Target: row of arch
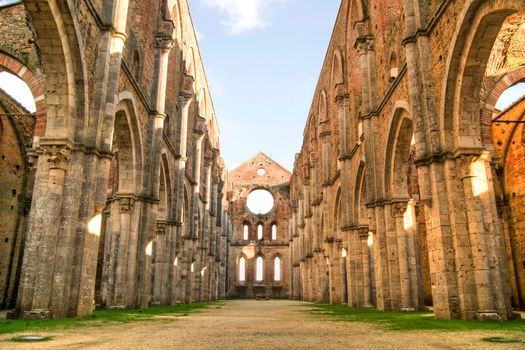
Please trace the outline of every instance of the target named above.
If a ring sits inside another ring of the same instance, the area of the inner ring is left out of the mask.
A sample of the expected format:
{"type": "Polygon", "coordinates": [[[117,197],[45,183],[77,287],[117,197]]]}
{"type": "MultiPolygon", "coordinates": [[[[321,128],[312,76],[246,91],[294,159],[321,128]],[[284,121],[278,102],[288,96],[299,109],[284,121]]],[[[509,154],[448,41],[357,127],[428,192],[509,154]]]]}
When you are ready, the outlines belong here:
{"type": "MultiPolygon", "coordinates": [[[[257,255],[254,260],[255,261],[254,272],[254,282],[258,283],[262,283],[267,282],[266,277],[267,275],[265,269],[265,257],[262,255],[257,255]]],[[[275,255],[273,259],[272,269],[270,270],[273,282],[281,282],[283,277],[282,274],[283,267],[283,263],[282,259],[280,255],[275,255]]],[[[245,255],[241,255],[237,260],[237,270],[238,276],[237,281],[240,283],[247,283],[247,265],[248,259],[245,255]]]]}
{"type": "MultiPolygon", "coordinates": [[[[521,212],[518,206],[511,210],[504,204],[509,191],[499,187],[498,168],[510,169],[505,163],[496,165],[492,129],[498,127],[497,120],[493,120],[495,102],[504,89],[523,80],[524,57],[514,57],[517,64],[501,69],[507,51],[491,49],[497,40],[506,40],[494,29],[487,35],[487,28],[517,29],[524,26],[524,3],[519,1],[464,1],[453,6],[462,6],[450,46],[439,41],[443,32],[443,23],[450,23],[447,12],[436,12],[436,20],[428,23],[405,2],[374,3],[350,0],[344,2],[335,29],[346,33],[333,38],[306,126],[303,148],[297,158],[291,188],[292,207],[296,208],[290,220],[293,232],[292,253],[294,297],[317,301],[346,302],[353,306],[376,306],[383,310],[420,308],[425,303],[434,305],[437,317],[471,319],[487,317],[511,318],[511,296],[514,307],[522,305],[523,268],[517,268],[524,251],[519,242],[524,232],[510,231],[508,222],[517,222],[516,218],[504,218],[500,213],[521,212]],[[341,280],[346,280],[347,300],[343,301],[341,280]],[[433,34],[429,38],[417,34],[421,29],[433,34]],[[339,263],[345,250],[346,267],[339,263]],[[492,270],[486,269],[490,257],[492,270]],[[491,67],[500,67],[496,74],[491,67]],[[372,232],[373,242],[367,240],[372,232]]],[[[430,4],[417,4],[425,10],[437,10],[430,4]]]]}
{"type": "Polygon", "coordinates": [[[145,307],[152,301],[164,304],[218,298],[224,272],[225,241],[229,225],[223,204],[223,165],[218,155],[218,129],[202,64],[194,48],[197,44],[193,28],[182,28],[189,13],[187,2],[177,0],[149,1],[109,0],[101,8],[97,2],[87,10],[85,1],[57,6],[51,1],[25,1],[13,8],[31,18],[32,27],[20,26],[9,27],[30,33],[38,47],[37,64],[28,68],[0,43],[0,66],[22,78],[31,88],[36,104],[33,144],[27,150],[28,187],[36,189],[23,194],[32,205],[23,230],[23,263],[13,269],[20,281],[16,300],[17,312],[22,317],[36,309],[54,317],[87,315],[94,309],[93,300],[104,306],[145,307]],[[208,273],[184,279],[194,268],[208,273]],[[180,257],[178,270],[173,268],[175,256],[180,257]],[[208,181],[200,184],[201,172],[208,181]],[[186,181],[188,175],[198,181],[186,181]],[[149,11],[146,17],[139,11],[149,11]]]}
{"type": "MultiPolygon", "coordinates": [[[[256,228],[256,236],[257,240],[264,240],[264,224],[262,223],[257,223],[256,228]]],[[[246,222],[243,226],[243,234],[242,236],[244,241],[250,240],[250,224],[246,222]]],[[[274,241],[278,239],[278,232],[277,225],[278,224],[275,223],[271,224],[271,231],[270,229],[271,236],[271,240],[274,241]]]]}

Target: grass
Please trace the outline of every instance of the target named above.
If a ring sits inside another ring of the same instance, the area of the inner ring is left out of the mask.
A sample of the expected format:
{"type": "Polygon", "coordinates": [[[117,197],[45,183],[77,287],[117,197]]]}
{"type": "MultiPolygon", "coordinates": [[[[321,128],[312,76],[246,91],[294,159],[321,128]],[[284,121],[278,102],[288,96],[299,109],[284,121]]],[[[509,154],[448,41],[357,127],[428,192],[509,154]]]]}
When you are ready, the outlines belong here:
{"type": "Polygon", "coordinates": [[[384,312],[374,309],[356,308],[352,308],[342,305],[309,304],[314,308],[307,311],[314,315],[325,317],[340,321],[351,322],[360,322],[378,325],[389,330],[399,331],[420,330],[455,331],[487,330],[494,331],[518,331],[525,332],[525,320],[516,320],[504,322],[488,321],[481,322],[475,321],[447,320],[436,319],[431,312],[426,311],[408,312],[384,312]]]}
{"type": "Polygon", "coordinates": [[[164,307],[158,306],[150,307],[144,310],[101,310],[95,311],[92,315],[80,318],[68,318],[41,320],[0,320],[0,334],[4,334],[34,331],[47,331],[68,329],[89,326],[97,327],[113,323],[127,323],[141,321],[150,321],[162,319],[168,317],[176,317],[187,316],[188,314],[198,312],[211,307],[219,307],[223,305],[224,301],[215,301],[164,307]]]}

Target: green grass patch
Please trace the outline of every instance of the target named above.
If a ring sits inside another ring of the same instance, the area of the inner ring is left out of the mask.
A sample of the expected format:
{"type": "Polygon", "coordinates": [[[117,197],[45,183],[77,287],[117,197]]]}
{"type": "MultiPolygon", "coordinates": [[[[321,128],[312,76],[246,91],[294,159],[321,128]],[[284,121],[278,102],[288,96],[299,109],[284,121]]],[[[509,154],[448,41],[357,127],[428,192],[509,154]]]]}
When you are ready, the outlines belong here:
{"type": "Polygon", "coordinates": [[[351,322],[360,322],[374,324],[390,330],[402,331],[415,330],[461,331],[480,330],[503,331],[518,331],[525,332],[525,321],[521,320],[505,321],[507,322],[487,321],[482,322],[474,321],[448,320],[436,319],[432,312],[427,311],[405,312],[385,312],[374,309],[362,308],[351,308],[343,305],[309,304],[310,309],[307,311],[311,314],[340,321],[351,322]]]}
{"type": "Polygon", "coordinates": [[[89,326],[96,327],[106,325],[109,323],[125,323],[141,321],[148,321],[164,319],[167,317],[180,317],[202,311],[203,309],[223,306],[225,301],[213,301],[164,307],[158,306],[153,306],[143,310],[97,310],[92,315],[80,318],[68,318],[41,320],[0,320],[0,334],[14,333],[32,331],[48,331],[60,329],[66,329],[89,326]]]}

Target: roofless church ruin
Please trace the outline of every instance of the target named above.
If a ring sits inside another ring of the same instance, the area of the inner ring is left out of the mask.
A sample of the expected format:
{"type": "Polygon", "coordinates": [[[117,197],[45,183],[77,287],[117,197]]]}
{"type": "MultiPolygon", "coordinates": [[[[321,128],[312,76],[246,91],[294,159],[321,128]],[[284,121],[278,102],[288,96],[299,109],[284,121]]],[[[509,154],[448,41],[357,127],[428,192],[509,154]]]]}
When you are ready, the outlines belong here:
{"type": "Polygon", "coordinates": [[[294,169],[287,170],[261,152],[234,169],[227,169],[221,154],[220,117],[216,115],[187,0],[4,0],[0,2],[0,71],[15,75],[29,86],[36,106],[33,112],[0,89],[0,306],[13,317],[34,319],[85,316],[100,309],[138,309],[228,298],[284,298],[408,312],[432,306],[437,318],[472,320],[511,320],[525,305],[525,98],[502,110],[495,107],[503,91],[525,81],[525,2],[521,0],[342,0],[305,127],[298,124],[295,132],[303,134],[303,145],[295,157],[294,169]]]}

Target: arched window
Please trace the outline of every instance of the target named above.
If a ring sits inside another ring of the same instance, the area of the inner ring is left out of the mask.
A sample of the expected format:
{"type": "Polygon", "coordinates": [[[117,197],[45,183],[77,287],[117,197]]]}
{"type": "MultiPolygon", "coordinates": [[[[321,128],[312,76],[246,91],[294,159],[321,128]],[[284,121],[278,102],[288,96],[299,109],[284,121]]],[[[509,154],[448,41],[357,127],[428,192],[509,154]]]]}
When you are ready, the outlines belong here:
{"type": "Polygon", "coordinates": [[[277,228],[276,224],[273,224],[272,227],[272,240],[277,240],[277,228]]]}
{"type": "Polygon", "coordinates": [[[263,269],[264,263],[263,259],[260,255],[256,260],[256,281],[260,281],[259,282],[264,280],[264,273],[263,269]]]}
{"type": "Polygon", "coordinates": [[[257,238],[258,240],[262,240],[263,238],[263,228],[262,224],[259,224],[257,227],[257,238]]]}
{"type": "Polygon", "coordinates": [[[248,225],[245,224],[243,228],[243,240],[248,240],[249,238],[249,229],[248,225]]]}
{"type": "Polygon", "coordinates": [[[240,257],[239,262],[239,281],[241,282],[245,282],[246,280],[246,260],[244,257],[240,257]]]}
{"type": "Polygon", "coordinates": [[[274,281],[281,281],[281,260],[279,257],[275,257],[274,262],[274,281]]]}

